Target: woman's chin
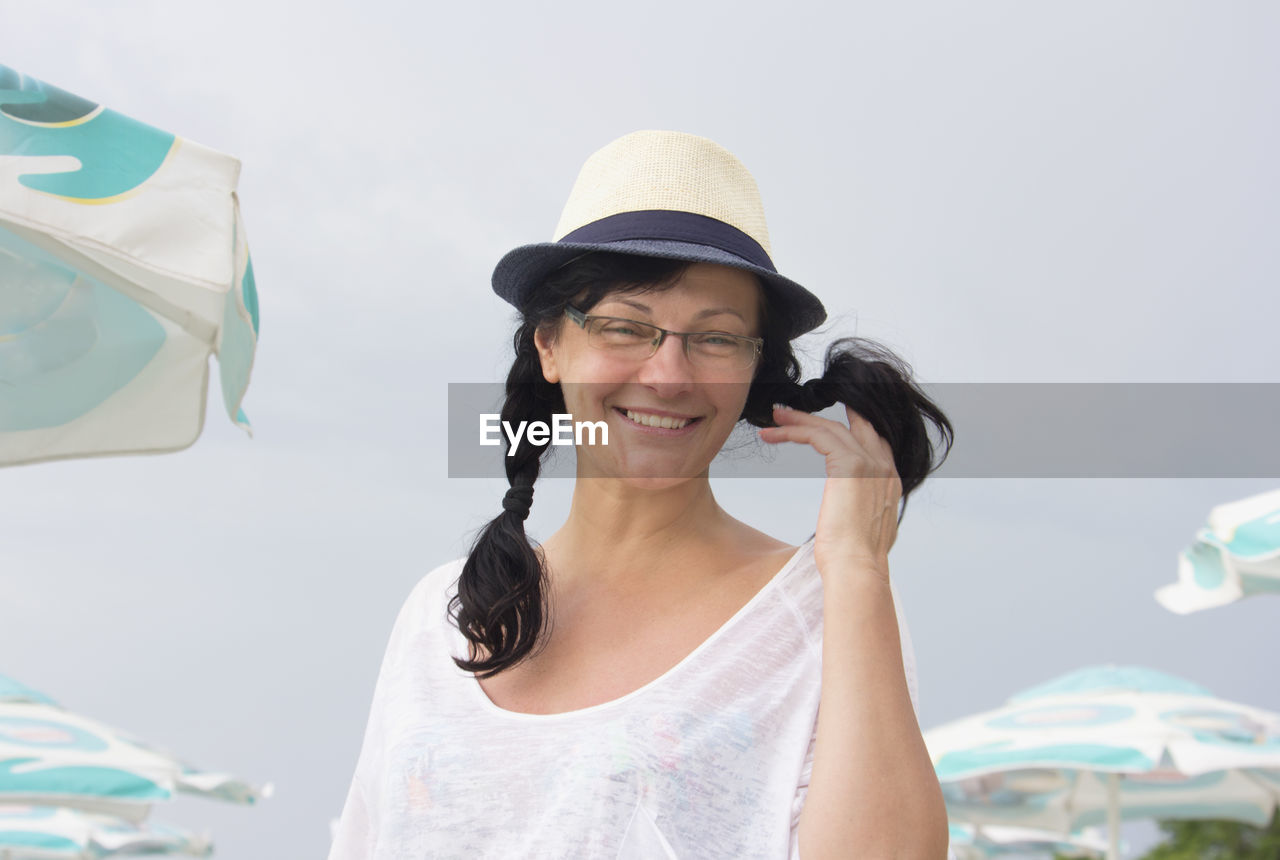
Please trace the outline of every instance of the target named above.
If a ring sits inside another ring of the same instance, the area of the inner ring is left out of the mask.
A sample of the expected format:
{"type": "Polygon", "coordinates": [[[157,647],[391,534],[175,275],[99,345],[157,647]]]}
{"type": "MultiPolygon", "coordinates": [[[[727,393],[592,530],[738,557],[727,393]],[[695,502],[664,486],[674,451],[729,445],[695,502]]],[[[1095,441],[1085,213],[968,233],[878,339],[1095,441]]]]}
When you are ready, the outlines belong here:
{"type": "Polygon", "coordinates": [[[627,462],[609,464],[608,468],[591,469],[580,477],[606,477],[621,481],[624,485],[635,489],[648,490],[664,490],[697,478],[706,476],[708,472],[706,464],[673,463],[669,458],[637,458],[627,462]]]}

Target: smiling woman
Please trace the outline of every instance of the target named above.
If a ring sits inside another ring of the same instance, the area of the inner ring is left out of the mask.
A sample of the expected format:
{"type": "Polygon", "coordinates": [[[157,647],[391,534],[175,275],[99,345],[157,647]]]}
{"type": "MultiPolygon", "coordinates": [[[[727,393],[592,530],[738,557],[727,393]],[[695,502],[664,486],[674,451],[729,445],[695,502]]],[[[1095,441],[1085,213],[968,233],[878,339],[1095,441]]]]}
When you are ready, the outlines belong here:
{"type": "Polygon", "coordinates": [[[365,740],[330,858],[405,857],[704,858],[943,857],[948,843],[943,800],[916,721],[911,643],[894,601],[887,560],[905,499],[945,457],[952,428],[894,356],[864,341],[840,340],[828,351],[823,377],[802,384],[791,341],[826,318],[819,300],[774,269],[755,181],[732,155],[707,139],[673,132],[636,132],[596,152],[583,168],[552,242],[516,248],[494,270],[494,289],[522,313],[500,421],[506,426],[550,425],[565,414],[608,430],[608,445],[577,445],[577,481],[564,525],[538,546],[523,531],[549,437],[510,439],[503,511],[478,533],[469,555],[432,570],[414,589],[396,622],[376,689],[365,740]],[[745,419],[768,443],[803,443],[826,458],[827,479],[815,534],[796,547],[728,516],[712,495],[708,468],[735,426],[745,419]],[[811,414],[844,403],[846,422],[811,414]]]}

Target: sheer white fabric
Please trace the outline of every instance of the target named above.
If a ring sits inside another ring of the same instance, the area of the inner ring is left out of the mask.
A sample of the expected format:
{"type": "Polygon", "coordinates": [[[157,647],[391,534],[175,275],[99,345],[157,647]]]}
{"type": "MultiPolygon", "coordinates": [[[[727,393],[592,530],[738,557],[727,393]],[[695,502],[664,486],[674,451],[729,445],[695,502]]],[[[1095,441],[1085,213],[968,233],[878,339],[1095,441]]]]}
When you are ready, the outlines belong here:
{"type": "MultiPolygon", "coordinates": [[[[451,661],[466,654],[465,640],[446,614],[464,559],[447,563],[427,574],[412,591],[396,621],[376,685],[365,737],[329,860],[424,858],[675,858],[798,858],[796,829],[807,790],[820,689],[823,595],[809,540],[734,617],[672,669],[627,696],[588,708],[552,715],[519,714],[494,706],[474,679],[451,661]]],[[[906,676],[914,705],[918,702],[915,662],[908,629],[899,611],[898,619],[906,676]]]]}

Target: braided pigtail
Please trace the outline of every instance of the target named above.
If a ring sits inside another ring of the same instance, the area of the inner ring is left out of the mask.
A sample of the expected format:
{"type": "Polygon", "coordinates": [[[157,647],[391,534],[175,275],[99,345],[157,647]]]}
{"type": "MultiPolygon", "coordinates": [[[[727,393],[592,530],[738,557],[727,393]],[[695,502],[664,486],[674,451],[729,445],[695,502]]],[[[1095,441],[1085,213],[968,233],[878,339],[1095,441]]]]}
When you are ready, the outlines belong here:
{"type": "MultiPolygon", "coordinates": [[[[463,636],[486,653],[483,659],[454,660],[460,668],[488,678],[524,658],[535,649],[546,618],[544,591],[544,561],[541,551],[532,545],[523,527],[531,508],[534,489],[547,443],[537,444],[525,441],[504,462],[510,487],[502,500],[502,512],[485,526],[475,538],[460,577],[456,594],[449,607],[463,636]]],[[[533,326],[526,322],[515,335],[516,359],[507,378],[501,421],[515,423],[538,420],[551,424],[553,413],[565,410],[559,387],[545,381],[533,342],[533,326]]]]}
{"type": "MultiPolygon", "coordinates": [[[[543,457],[549,449],[549,439],[537,444],[526,438],[504,462],[510,486],[502,501],[502,512],[480,530],[472,545],[447,610],[479,659],[453,659],[460,668],[486,679],[520,662],[539,648],[549,614],[545,595],[546,559],[524,531],[543,457]]],[[[537,330],[550,334],[563,324],[565,309],[571,301],[587,310],[618,285],[652,289],[672,282],[689,264],[678,261],[611,254],[590,254],[550,274],[521,309],[523,321],[513,337],[515,359],[507,377],[500,419],[514,426],[523,421],[552,424],[554,414],[567,412],[561,387],[545,380],[534,339],[537,330]]]]}
{"type": "Polygon", "coordinates": [[[954,431],[945,414],[913,381],[911,368],[900,358],[883,346],[861,338],[843,338],[832,343],[826,353],[823,376],[792,387],[778,402],[811,413],[820,411],[840,402],[864,418],[892,448],[896,470],[901,481],[903,511],[908,495],[945,461],[954,438],[954,431]]]}
{"type": "Polygon", "coordinates": [[[859,414],[890,444],[903,490],[902,512],[909,494],[944,462],[954,439],[953,428],[943,411],[914,383],[911,367],[887,348],[867,339],[848,337],[833,342],[826,351],[823,376],[800,383],[801,368],[784,333],[779,327],[780,316],[771,307],[766,293],[763,307],[764,343],[760,364],[741,417],[756,427],[777,426],[773,418],[773,403],[780,403],[812,414],[841,402],[859,414]]]}

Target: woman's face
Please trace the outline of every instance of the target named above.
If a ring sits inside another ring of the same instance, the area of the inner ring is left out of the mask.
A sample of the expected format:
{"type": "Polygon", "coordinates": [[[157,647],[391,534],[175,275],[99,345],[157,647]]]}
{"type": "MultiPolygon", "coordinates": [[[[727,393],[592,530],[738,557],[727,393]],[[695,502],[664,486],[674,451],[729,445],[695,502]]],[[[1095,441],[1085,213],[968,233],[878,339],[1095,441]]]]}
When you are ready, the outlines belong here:
{"type": "MultiPolygon", "coordinates": [[[[545,379],[561,384],[566,406],[575,421],[604,421],[608,429],[608,445],[578,445],[578,476],[627,478],[631,484],[657,489],[706,472],[742,413],[756,365],[739,369],[701,366],[690,361],[681,338],[668,335],[648,360],[622,356],[589,344],[587,330],[565,317],[550,337],[540,330],[535,337],[545,379]],[[674,427],[651,426],[662,419],[678,425],[674,427]]],[[[698,262],[689,266],[671,288],[639,293],[609,292],[593,308],[578,308],[592,315],[619,317],[681,332],[713,331],[757,337],[760,333],[760,284],[754,275],[731,267],[698,262]]]]}

